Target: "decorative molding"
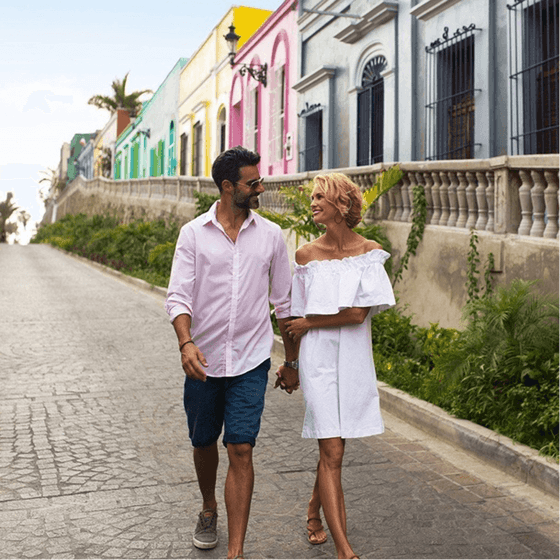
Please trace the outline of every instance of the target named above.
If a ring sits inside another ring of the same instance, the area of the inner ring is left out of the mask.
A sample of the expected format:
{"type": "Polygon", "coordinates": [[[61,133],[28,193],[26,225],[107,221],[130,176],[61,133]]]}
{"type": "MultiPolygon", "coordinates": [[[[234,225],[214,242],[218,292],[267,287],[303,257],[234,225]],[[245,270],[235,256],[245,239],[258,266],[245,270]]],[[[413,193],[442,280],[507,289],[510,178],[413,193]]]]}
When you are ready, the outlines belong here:
{"type": "Polygon", "coordinates": [[[461,0],[423,0],[410,10],[411,15],[425,22],[460,1],[461,0]]]}
{"type": "Polygon", "coordinates": [[[398,11],[398,1],[379,1],[374,7],[365,14],[362,17],[357,23],[352,23],[334,36],[341,41],[348,44],[353,44],[374,29],[385,23],[394,19],[398,11]]]}
{"type": "Polygon", "coordinates": [[[303,93],[313,88],[320,83],[327,79],[330,79],[334,77],[336,73],[336,67],[332,66],[322,66],[322,67],[299,80],[293,87],[294,90],[299,93],[303,93]]]}

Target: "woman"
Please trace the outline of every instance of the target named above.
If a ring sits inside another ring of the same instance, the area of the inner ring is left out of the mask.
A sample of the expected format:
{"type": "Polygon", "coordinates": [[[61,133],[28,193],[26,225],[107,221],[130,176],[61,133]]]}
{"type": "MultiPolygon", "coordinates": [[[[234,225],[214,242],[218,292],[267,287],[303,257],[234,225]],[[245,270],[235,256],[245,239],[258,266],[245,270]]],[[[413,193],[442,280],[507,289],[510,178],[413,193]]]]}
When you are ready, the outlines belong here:
{"type": "Polygon", "coordinates": [[[302,437],[319,439],[319,458],[316,479],[308,510],[308,538],[313,545],[326,542],[327,536],[321,523],[320,512],[321,506],[340,558],[357,558],[347,538],[346,516],[341,479],[341,469],[346,439],[381,434],[384,430],[380,409],[372,352],[370,319],[372,314],[395,304],[393,292],[383,264],[389,256],[376,241],[367,240],[352,230],[360,223],[363,200],[359,188],[343,174],[335,173],[315,177],[311,206],[314,222],[326,226],[326,233],[297,250],[292,287],[292,316],[297,317],[286,324],[289,336],[300,343],[300,380],[306,407],[302,437]]]}

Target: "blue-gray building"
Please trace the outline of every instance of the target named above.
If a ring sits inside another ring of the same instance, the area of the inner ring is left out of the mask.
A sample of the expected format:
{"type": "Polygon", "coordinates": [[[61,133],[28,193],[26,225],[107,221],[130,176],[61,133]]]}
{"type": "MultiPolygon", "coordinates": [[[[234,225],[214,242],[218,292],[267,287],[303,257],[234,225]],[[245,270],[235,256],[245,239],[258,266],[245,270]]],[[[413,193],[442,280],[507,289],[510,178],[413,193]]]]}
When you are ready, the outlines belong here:
{"type": "Polygon", "coordinates": [[[426,160],[479,159],[503,155],[558,153],[558,0],[302,0],[298,22],[300,34],[299,78],[294,87],[298,93],[299,170],[353,167],[381,162],[426,160]]]}

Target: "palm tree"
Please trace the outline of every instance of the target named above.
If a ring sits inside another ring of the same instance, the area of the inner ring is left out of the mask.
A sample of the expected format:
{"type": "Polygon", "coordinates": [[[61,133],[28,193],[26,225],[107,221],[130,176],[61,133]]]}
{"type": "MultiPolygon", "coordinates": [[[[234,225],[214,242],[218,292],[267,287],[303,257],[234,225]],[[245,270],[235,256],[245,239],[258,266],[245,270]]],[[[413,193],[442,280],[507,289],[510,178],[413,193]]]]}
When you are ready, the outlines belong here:
{"type": "Polygon", "coordinates": [[[127,111],[131,118],[135,117],[142,108],[142,102],[138,99],[144,94],[153,92],[148,89],[140,91],[136,91],[129,94],[126,93],[126,85],[128,76],[128,72],[122,81],[118,79],[113,80],[111,86],[113,90],[113,96],[95,95],[88,100],[88,104],[93,105],[99,108],[108,110],[112,114],[118,110],[123,109],[127,111]]]}
{"type": "Polygon", "coordinates": [[[6,200],[0,203],[0,243],[6,243],[8,234],[14,233],[17,229],[17,224],[12,223],[8,223],[8,221],[11,216],[19,207],[10,200],[14,197],[12,192],[8,192],[7,195],[6,200]]]}

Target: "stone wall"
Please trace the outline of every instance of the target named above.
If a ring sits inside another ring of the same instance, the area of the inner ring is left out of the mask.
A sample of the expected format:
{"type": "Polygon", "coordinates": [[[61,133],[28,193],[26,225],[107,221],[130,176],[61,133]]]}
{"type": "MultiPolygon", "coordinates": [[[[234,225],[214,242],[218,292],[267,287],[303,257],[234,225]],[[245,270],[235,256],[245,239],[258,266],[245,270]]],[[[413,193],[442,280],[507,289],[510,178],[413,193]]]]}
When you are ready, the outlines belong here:
{"type": "MultiPolygon", "coordinates": [[[[538,281],[536,289],[542,293],[559,295],[558,214],[558,156],[519,156],[477,160],[400,163],[404,176],[402,181],[381,198],[367,218],[382,223],[392,244],[392,251],[396,266],[405,250],[414,210],[412,202],[414,187],[421,186],[426,196],[428,216],[423,240],[396,288],[401,305],[405,305],[417,324],[425,326],[437,322],[446,327],[461,327],[461,308],[467,300],[467,273],[470,229],[475,229],[479,238],[480,282],[482,286],[486,260],[490,251],[495,257],[495,266],[492,275],[496,285],[505,285],[517,278],[538,281]]],[[[218,194],[212,179],[188,177],[160,178],[112,181],[101,178],[85,181],[82,177],[73,181],[57,200],[56,218],[81,212],[90,215],[107,213],[120,216],[125,223],[137,218],[174,220],[185,224],[195,213],[195,191],[218,194]]],[[[261,200],[263,206],[281,212],[289,210],[278,188],[299,185],[312,179],[317,171],[268,178],[261,200]]],[[[341,169],[364,190],[374,185],[378,173],[392,164],[378,164],[373,166],[341,169]]],[[[291,260],[296,248],[295,237],[285,232],[291,260]]]]}

